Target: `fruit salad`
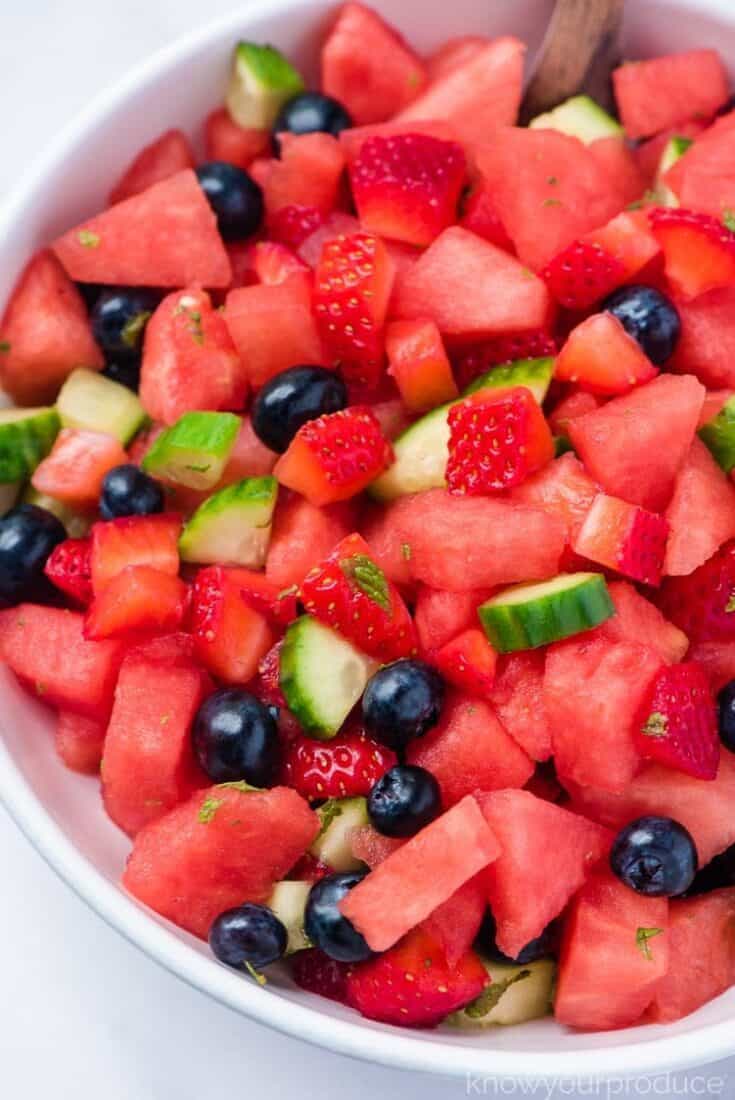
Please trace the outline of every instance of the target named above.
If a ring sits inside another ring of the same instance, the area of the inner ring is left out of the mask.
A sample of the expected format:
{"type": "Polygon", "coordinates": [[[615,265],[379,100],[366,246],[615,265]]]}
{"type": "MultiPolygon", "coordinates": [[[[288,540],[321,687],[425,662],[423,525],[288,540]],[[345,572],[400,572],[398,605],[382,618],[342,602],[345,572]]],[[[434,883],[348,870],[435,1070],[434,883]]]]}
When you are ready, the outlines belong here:
{"type": "Polygon", "coordinates": [[[476,1030],[554,1015],[561,1026],[594,1031],[681,1019],[735,984],[735,175],[735,112],[722,59],[710,48],[624,64],[613,73],[614,108],[580,95],[519,126],[525,45],[515,38],[456,37],[423,57],[367,6],[347,2],[325,33],[318,89],[273,45],[237,43],[228,84],[206,120],[203,156],[178,129],[154,137],[88,217],[29,258],[0,320],[0,382],[10,401],[0,413],[0,658],[55,719],[57,755],[68,768],[98,778],[106,813],[131,842],[121,886],[139,903],[210,944],[215,959],[261,984],[289,982],[388,1025],[476,1030]]]}

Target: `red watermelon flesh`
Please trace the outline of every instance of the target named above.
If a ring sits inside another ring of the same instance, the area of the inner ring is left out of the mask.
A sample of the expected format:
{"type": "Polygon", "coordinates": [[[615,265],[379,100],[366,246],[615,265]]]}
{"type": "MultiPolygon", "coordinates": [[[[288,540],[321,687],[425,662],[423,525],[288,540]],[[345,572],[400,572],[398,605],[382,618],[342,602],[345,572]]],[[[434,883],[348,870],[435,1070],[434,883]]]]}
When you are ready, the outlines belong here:
{"type": "Polygon", "coordinates": [[[735,155],[732,132],[735,112],[731,112],[719,119],[696,138],[693,145],[686,152],[666,173],[665,182],[674,192],[682,206],[707,213],[720,218],[735,205],[735,155]]]}
{"type": "Polygon", "coordinates": [[[164,667],[160,663],[132,655],[125,660],[121,668],[104,749],[103,778],[103,796],[106,809],[113,821],[131,836],[190,796],[194,790],[207,784],[207,779],[195,762],[191,739],[191,725],[201,702],[214,688],[206,673],[194,665],[174,664],[164,667]]]}
{"type": "Polygon", "coordinates": [[[472,590],[464,592],[450,592],[429,588],[422,584],[417,593],[414,610],[414,617],[420,641],[424,651],[428,653],[438,650],[469,628],[478,625],[477,609],[489,596],[489,589],[472,590]]]}
{"type": "Polygon", "coordinates": [[[40,405],[54,401],[61,386],[70,372],[80,365],[94,370],[103,368],[104,358],[93,338],[86,307],[81,295],[52,252],[43,251],[31,259],[17,282],[0,323],[0,382],[5,392],[20,405],[40,405]]]}
{"type": "Polygon", "coordinates": [[[545,654],[538,649],[500,656],[497,664],[495,680],[489,700],[504,727],[518,745],[535,761],[546,761],[552,754],[552,737],[544,706],[543,689],[545,654]]]}
{"type": "Polygon", "coordinates": [[[147,189],[181,171],[194,168],[196,163],[190,142],[181,130],[171,129],[142,149],[129,166],[110,193],[109,200],[110,205],[116,204],[147,189]]]}
{"type": "Polygon", "coordinates": [[[627,581],[613,581],[607,586],[617,613],[593,632],[595,637],[603,637],[611,641],[642,645],[658,654],[664,663],[673,664],[683,660],[690,643],[684,632],[664,617],[660,610],[627,581]]]}
{"type": "Polygon", "coordinates": [[[615,792],[624,791],[638,770],[639,762],[633,735],[640,708],[655,677],[663,664],[656,653],[638,644],[612,643],[602,637],[588,638],[584,635],[549,647],[544,678],[544,701],[552,735],[556,768],[561,777],[615,792]]]}
{"type": "Polygon", "coordinates": [[[541,509],[564,520],[569,543],[577,535],[592,504],[599,492],[599,488],[585,470],[578,458],[573,453],[568,452],[549,464],[537,473],[528,478],[511,492],[511,499],[525,505],[541,509]]]}
{"type": "Polygon", "coordinates": [[[360,525],[360,531],[369,545],[372,557],[385,573],[389,580],[405,589],[413,587],[413,582],[409,567],[407,544],[401,544],[394,517],[390,509],[368,503],[360,525]]]}
{"type": "Polygon", "coordinates": [[[523,790],[501,790],[496,792],[477,794],[477,800],[491,829],[497,837],[501,847],[501,854],[483,873],[487,899],[496,923],[496,942],[501,951],[513,959],[560,914],[571,898],[584,883],[589,873],[609,851],[613,837],[611,831],[523,790]]]}
{"type": "Polygon", "coordinates": [[[617,193],[621,206],[625,207],[641,197],[645,190],[647,183],[633,153],[624,137],[614,135],[591,142],[588,147],[590,152],[606,173],[611,188],[617,193]]]}
{"type": "Polygon", "coordinates": [[[726,102],[730,94],[727,75],[718,50],[700,49],[625,64],[614,71],[613,80],[615,95],[623,126],[629,138],[645,138],[690,120],[712,116],[726,102]]]}
{"type": "Polygon", "coordinates": [[[61,710],[58,715],[55,739],[57,753],[65,765],[72,770],[85,774],[98,774],[101,762],[106,731],[106,723],[67,711],[61,710]]]}
{"type": "Polygon", "coordinates": [[[656,995],[647,1015],[650,1020],[660,1023],[681,1019],[724,992],[735,983],[735,888],[716,890],[705,896],[682,900],[672,900],[670,908],[669,943],[670,959],[668,971],[659,984],[656,995]]]}
{"type": "Polygon", "coordinates": [[[448,39],[428,57],[426,64],[428,78],[433,82],[453,71],[458,70],[478,56],[491,41],[484,36],[466,35],[448,39]]]}
{"type": "Polygon", "coordinates": [[[735,536],[735,488],[722,471],[703,442],[695,437],[687,458],[677,477],[673,496],[666,513],[666,518],[670,526],[664,569],[666,575],[688,575],[710,558],[723,544],[735,536]]]}
{"type": "Polygon", "coordinates": [[[293,205],[312,207],[324,215],[329,214],[337,205],[342,174],[345,166],[345,156],[342,148],[336,137],[326,133],[310,133],[298,135],[283,132],[280,136],[280,157],[268,160],[262,167],[258,181],[262,187],[267,215],[271,216],[285,207],[293,205]]]}
{"type": "Polygon", "coordinates": [[[354,515],[350,505],[334,505],[319,509],[300,496],[293,495],[278,502],[274,519],[266,566],[266,577],[283,588],[300,584],[311,568],[323,561],[340,541],[354,530],[354,515]]]}
{"type": "Polygon", "coordinates": [[[264,130],[240,127],[232,118],[226,108],[220,108],[210,113],[205,122],[205,152],[207,161],[224,161],[246,170],[257,157],[266,155],[271,147],[271,134],[269,130],[264,130]]]}
{"type": "Polygon", "coordinates": [[[232,277],[230,261],[218,231],[215,216],[193,171],[185,170],[81,223],[54,242],[53,249],[71,278],[83,282],[118,285],[137,285],[179,288],[196,284],[209,288],[228,287],[232,277]]]}
{"type": "Polygon", "coordinates": [[[322,349],[311,307],[311,294],[299,276],[278,285],[257,285],[238,288],[228,293],[224,317],[252,387],[258,388],[275,375],[292,366],[304,364],[318,364],[322,362],[322,349]]]}
{"type": "Polygon", "coordinates": [[[609,402],[599,409],[571,421],[568,431],[574,447],[589,473],[608,493],[655,512],[663,511],[670,501],[677,475],[687,457],[696,429],[705,393],[700,383],[694,377],[662,375],[649,383],[609,402]]]}
{"type": "Polygon", "coordinates": [[[662,155],[671,138],[675,137],[696,138],[706,127],[706,123],[702,121],[697,121],[670,128],[647,140],[640,142],[633,151],[638,166],[644,178],[646,187],[652,187],[656,181],[662,155]]]}
{"type": "Polygon", "coordinates": [[[675,352],[669,363],[670,369],[682,374],[695,375],[701,383],[710,389],[735,388],[735,327],[732,323],[732,318],[735,313],[735,287],[712,291],[692,301],[676,303],[681,323],[681,335],[675,352]]]}
{"type": "Polygon", "coordinates": [[[600,871],[591,877],[573,901],[566,923],[561,952],[554,1010],[557,1021],[568,1026],[588,1030],[605,1030],[633,1025],[639,1020],[656,995],[660,981],[667,974],[669,956],[668,915],[669,902],[662,898],[647,898],[632,891],[606,871],[600,871]]]}
{"type": "Polygon", "coordinates": [[[492,707],[482,700],[452,692],[446,701],[440,723],[423,737],[412,742],[407,753],[408,761],[430,771],[439,782],[444,806],[453,805],[478,789],[487,791],[524,786],[534,772],[534,763],[503,727],[492,707]]]}
{"type": "Polygon", "coordinates": [[[689,657],[703,666],[710,682],[713,692],[717,693],[727,684],[735,678],[735,642],[721,641],[695,643],[689,653],[689,657]]]}
{"type": "Polygon", "coordinates": [[[243,790],[235,786],[219,785],[201,790],[138,833],[123,876],[123,884],[133,896],[182,928],[204,939],[214,919],[225,910],[248,901],[264,903],[276,882],[283,878],[315,839],[319,829],[319,819],[301,796],[290,788],[278,787],[263,791],[243,790]]]}

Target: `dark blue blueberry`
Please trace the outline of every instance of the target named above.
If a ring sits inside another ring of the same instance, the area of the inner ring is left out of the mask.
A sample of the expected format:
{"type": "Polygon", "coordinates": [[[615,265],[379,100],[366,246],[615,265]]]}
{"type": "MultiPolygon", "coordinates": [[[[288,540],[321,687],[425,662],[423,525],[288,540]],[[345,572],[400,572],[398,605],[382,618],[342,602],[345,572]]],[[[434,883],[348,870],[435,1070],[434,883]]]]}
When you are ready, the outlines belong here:
{"type": "Polygon", "coordinates": [[[67,532],[58,518],[44,508],[29,504],[22,504],[6,513],[0,520],[0,606],[12,606],[27,600],[44,600],[50,598],[54,591],[44,574],[44,566],[53,549],[67,537],[67,532]]]}
{"type": "Polygon", "coordinates": [[[214,782],[229,782],[243,780],[255,787],[272,787],[277,779],[280,756],[277,724],[268,708],[249,692],[233,687],[219,689],[207,698],[199,709],[194,722],[192,734],[195,754],[203,770],[214,782]]]}
{"type": "Polygon", "coordinates": [[[441,813],[441,795],[439,786],[434,776],[427,770],[419,766],[398,764],[387,771],[373,786],[368,799],[368,811],[371,822],[378,832],[390,837],[409,837],[414,835],[441,813]]]}
{"type": "Polygon", "coordinates": [[[199,182],[216,216],[220,234],[227,241],[243,239],[252,235],[261,227],[264,211],[264,202],[261,188],[245,171],[227,162],[214,161],[199,165],[196,171],[199,182]]]}
{"type": "Polygon", "coordinates": [[[262,442],[272,450],[281,453],[285,451],[302,425],[325,414],[333,413],[345,408],[349,402],[345,384],[335,372],[320,366],[295,366],[276,375],[259,390],[252,409],[252,421],[254,430],[262,442]]]}
{"type": "Polygon", "coordinates": [[[363,937],[340,912],[339,904],[349,891],[362,880],[367,872],[356,871],[325,876],[311,888],[305,911],[304,928],[308,937],[313,944],[331,958],[341,962],[358,962],[370,957],[372,952],[363,937]]]}
{"type": "Polygon", "coordinates": [[[340,102],[329,96],[314,92],[305,92],[288,101],[281,109],[273,126],[274,136],[274,147],[277,154],[281,151],[277,136],[280,132],[289,132],[296,135],[319,132],[336,135],[354,125],[352,118],[340,102]]]}
{"type": "Polygon", "coordinates": [[[133,392],[137,393],[140,385],[140,360],[132,360],[130,361],[112,362],[107,364],[102,372],[105,376],[129,389],[133,392]]]}
{"type": "Polygon", "coordinates": [[[164,494],[160,485],[133,463],[118,466],[111,469],[104,478],[99,507],[102,518],[108,520],[127,516],[156,514],[162,512],[164,507],[164,494]]]}
{"type": "Polygon", "coordinates": [[[662,365],[671,357],[679,339],[681,328],[679,314],[671,301],[656,289],[642,285],[623,286],[603,301],[601,308],[615,315],[629,334],[637,341],[648,358],[656,365],[662,365]]]}
{"type": "Polygon", "coordinates": [[[514,963],[526,965],[542,958],[547,958],[556,954],[558,938],[558,929],[555,922],[550,923],[543,932],[524,947],[515,958],[509,957],[498,948],[496,940],[496,923],[492,913],[488,908],[475,944],[479,951],[493,960],[502,963],[514,963]]]}
{"type": "Polygon", "coordinates": [[[265,967],[281,958],[286,950],[288,935],[285,926],[271,910],[261,905],[249,903],[227,910],[218,916],[212,924],[209,934],[210,947],[218,960],[233,968],[244,969],[251,967],[256,970],[265,967]]]}
{"type": "Polygon", "coordinates": [[[721,689],[717,697],[719,733],[723,745],[732,752],[735,752],[735,680],[732,680],[721,689]]]}
{"type": "Polygon", "coordinates": [[[139,362],[142,348],[143,335],[148,321],[159,301],[159,295],[149,289],[121,287],[103,290],[98,297],[93,308],[91,318],[94,336],[103,352],[107,361],[120,363],[139,362]]]}
{"type": "Polygon", "coordinates": [[[383,744],[400,752],[412,740],[423,735],[439,722],[444,696],[444,684],[442,678],[431,666],[420,660],[404,659],[381,668],[369,681],[362,700],[362,709],[365,726],[370,735],[383,744]]]}
{"type": "Polygon", "coordinates": [[[623,883],[640,894],[652,897],[674,897],[690,889],[698,868],[697,850],[690,834],[682,825],[668,817],[646,816],[633,821],[618,834],[610,854],[610,865],[613,872],[623,883]]]}

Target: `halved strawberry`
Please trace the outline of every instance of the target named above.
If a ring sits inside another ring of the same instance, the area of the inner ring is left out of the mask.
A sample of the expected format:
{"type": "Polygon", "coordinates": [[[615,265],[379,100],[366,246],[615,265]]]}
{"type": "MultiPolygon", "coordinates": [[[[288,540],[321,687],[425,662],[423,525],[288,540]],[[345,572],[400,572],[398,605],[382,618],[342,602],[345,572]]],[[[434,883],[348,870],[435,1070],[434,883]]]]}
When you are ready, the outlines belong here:
{"type": "Polygon", "coordinates": [[[649,381],[658,374],[658,370],[644,353],[636,340],[628,334],[618,318],[604,311],[588,318],[571,331],[557,358],[554,373],[557,380],[578,384],[583,389],[599,395],[616,395],[626,393],[636,386],[649,381]]]}
{"type": "Polygon", "coordinates": [[[661,254],[661,248],[651,230],[647,212],[642,209],[621,212],[601,227],[586,234],[583,240],[600,246],[621,265],[623,273],[622,282],[632,279],[655,258],[661,254]]]}
{"type": "Polygon", "coordinates": [[[320,742],[303,735],[296,737],[284,749],[282,782],[296,790],[308,799],[367,796],[376,782],[397,762],[395,755],[388,749],[369,738],[362,731],[342,732],[330,742],[320,742]]]}
{"type": "Polygon", "coordinates": [[[531,473],[550,462],[554,456],[554,444],[549,427],[537,402],[529,390],[523,386],[501,391],[496,397],[486,393],[477,394],[452,406],[449,415],[450,434],[449,455],[446,474],[450,493],[479,495],[503,491],[519,484],[531,473]]]}
{"type": "Polygon", "coordinates": [[[704,564],[687,576],[668,577],[661,588],[660,607],[664,614],[689,637],[691,643],[735,640],[735,542],[730,542],[716,553],[704,564]]]}
{"type": "Polygon", "coordinates": [[[413,620],[399,592],[371,557],[369,546],[359,534],[352,534],[338,544],[327,559],[309,572],[301,584],[301,599],[306,611],[343,635],[364,652],[385,663],[417,654],[418,641],[413,620]]]}
{"type": "Polygon", "coordinates": [[[616,257],[608,252],[600,245],[590,241],[576,240],[552,259],[542,274],[552,295],[559,304],[571,310],[585,310],[598,302],[623,282],[626,276],[624,267],[616,257]]]}
{"type": "Polygon", "coordinates": [[[695,298],[713,289],[735,285],[735,236],[721,221],[710,215],[680,208],[666,209],[657,208],[650,212],[651,228],[663,250],[666,275],[675,290],[685,298],[695,298]]]}
{"type": "Polygon", "coordinates": [[[286,626],[298,616],[297,586],[284,589],[261,573],[242,568],[228,570],[229,574],[240,587],[242,597],[249,606],[275,624],[286,626]]]}
{"type": "Polygon", "coordinates": [[[322,416],[303,425],[275,467],[274,474],[281,484],[302,494],[309,502],[317,507],[346,500],[360,492],[386,469],[392,459],[392,448],[383,436],[377,419],[368,407],[354,406],[338,412],[322,416]]]}
{"type": "Polygon", "coordinates": [[[187,612],[189,592],[187,585],[176,576],[158,570],[146,565],[132,565],[125,568],[107,583],[91,604],[85,622],[85,636],[92,639],[100,639],[140,634],[173,633],[179,629],[187,612]]]}
{"type": "Polygon", "coordinates": [[[579,530],[572,540],[572,549],[579,555],[642,583],[656,585],[660,583],[669,529],[668,523],[664,517],[617,498],[600,493],[593,502],[579,530]]]}
{"type": "Polygon", "coordinates": [[[446,644],[433,655],[432,661],[446,679],[458,689],[480,697],[488,697],[492,691],[498,655],[481,630],[473,628],[463,632],[446,644]]]}
{"type": "Polygon", "coordinates": [[[63,428],[59,433],[50,454],[38,465],[31,479],[33,487],[39,492],[82,508],[90,507],[97,504],[105,476],[113,467],[127,463],[128,456],[118,440],[107,434],[92,431],[63,428]]]}
{"type": "Polygon", "coordinates": [[[253,689],[258,698],[267,705],[283,708],[287,706],[280,684],[280,655],[283,644],[283,638],[273,645],[257,664],[257,678],[253,685],[253,689]]]}
{"type": "Polygon", "coordinates": [[[268,226],[269,234],[272,239],[293,249],[298,249],[308,237],[324,224],[324,217],[321,212],[314,207],[293,204],[283,207],[268,215],[268,226]]]}
{"type": "Polygon", "coordinates": [[[316,948],[298,952],[291,957],[291,973],[296,984],[302,989],[342,1004],[347,1004],[347,977],[351,969],[351,965],[335,961],[316,948]]]}
{"type": "Polygon", "coordinates": [[[487,372],[494,366],[528,358],[535,358],[555,355],[557,351],[557,342],[547,331],[535,330],[528,332],[510,333],[492,338],[475,347],[463,352],[455,357],[455,372],[458,384],[463,389],[478,377],[487,372]]]}
{"type": "Polygon", "coordinates": [[[49,580],[60,590],[84,606],[88,605],[93,597],[91,577],[91,542],[89,538],[82,539],[68,539],[56,546],[47,560],[44,571],[49,580]]]}
{"type": "Polygon", "coordinates": [[[715,704],[708,678],[702,666],[695,661],[665,667],[656,677],[636,735],[637,747],[644,759],[653,760],[699,779],[714,780],[718,772],[720,749],[715,704]]]}
{"type": "Polygon", "coordinates": [[[108,522],[98,522],[93,526],[91,534],[91,574],[94,593],[97,597],[106,585],[128,566],[145,565],[168,575],[176,576],[179,571],[178,541],[181,530],[181,518],[173,514],[122,517],[108,522]]]}
{"type": "Polygon", "coordinates": [[[227,683],[244,684],[254,677],[258,669],[258,664],[275,642],[275,635],[266,618],[248,605],[243,595],[242,585],[237,575],[239,571],[216,566],[199,569],[192,588],[191,619],[197,657],[212,674],[227,683]]]}

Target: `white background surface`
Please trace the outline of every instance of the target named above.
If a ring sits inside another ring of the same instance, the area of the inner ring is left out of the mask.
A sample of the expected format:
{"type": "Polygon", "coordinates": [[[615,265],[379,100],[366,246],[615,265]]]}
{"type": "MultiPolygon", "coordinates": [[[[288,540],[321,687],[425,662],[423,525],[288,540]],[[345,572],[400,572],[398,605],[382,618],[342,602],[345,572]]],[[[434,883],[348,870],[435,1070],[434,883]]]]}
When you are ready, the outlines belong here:
{"type": "MultiPolygon", "coordinates": [[[[175,980],[110,930],[52,874],[0,809],[0,871],[3,881],[0,921],[0,1100],[207,1100],[211,1097],[285,1098],[302,1097],[324,1100],[448,1100],[468,1094],[464,1083],[404,1074],[353,1062],[286,1039],[238,1017],[175,980]]],[[[2,0],[3,31],[0,37],[0,197],[10,189],[29,161],[80,106],[152,50],[191,27],[196,20],[218,16],[236,6],[228,0],[111,0],[2,0]]],[[[735,1060],[726,1083],[727,1066],[710,1067],[705,1077],[657,1083],[653,1095],[735,1095],[735,1060]]],[[[487,1083],[485,1095],[529,1095],[504,1081],[502,1091],[487,1083]]],[[[589,1084],[578,1095],[624,1095],[589,1084]]],[[[628,1095],[647,1095],[651,1083],[640,1082],[628,1095]]],[[[573,1095],[568,1089],[555,1089],[552,1096],[573,1095]]],[[[536,1096],[550,1095],[539,1086],[536,1096]]]]}

